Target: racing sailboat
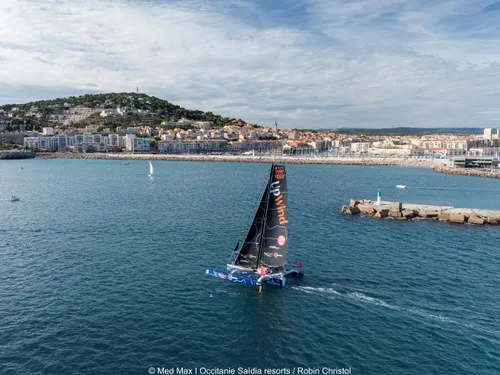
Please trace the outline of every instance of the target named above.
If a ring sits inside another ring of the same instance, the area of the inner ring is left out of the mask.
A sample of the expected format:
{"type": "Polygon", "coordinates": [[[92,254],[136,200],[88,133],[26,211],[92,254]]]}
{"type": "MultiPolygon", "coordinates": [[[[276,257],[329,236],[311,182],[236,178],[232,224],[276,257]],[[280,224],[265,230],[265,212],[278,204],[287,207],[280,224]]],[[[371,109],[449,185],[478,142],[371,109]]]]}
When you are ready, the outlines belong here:
{"type": "Polygon", "coordinates": [[[286,276],[292,274],[300,274],[301,262],[296,261],[297,269],[289,269],[285,267],[287,251],[288,231],[288,191],[286,177],[285,166],[272,164],[270,176],[252,222],[245,238],[241,245],[239,240],[234,250],[227,265],[227,272],[220,271],[209,268],[205,269],[205,274],[229,281],[252,286],[258,286],[260,291],[263,282],[284,286],[286,281],[286,276]]]}

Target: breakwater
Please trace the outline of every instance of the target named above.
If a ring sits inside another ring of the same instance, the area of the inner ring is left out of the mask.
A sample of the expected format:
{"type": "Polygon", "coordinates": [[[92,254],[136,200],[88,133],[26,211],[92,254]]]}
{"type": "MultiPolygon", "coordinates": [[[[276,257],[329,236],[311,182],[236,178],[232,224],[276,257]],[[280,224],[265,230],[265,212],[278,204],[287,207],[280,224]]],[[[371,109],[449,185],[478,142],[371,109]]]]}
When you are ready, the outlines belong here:
{"type": "Polygon", "coordinates": [[[213,155],[185,154],[180,155],[174,154],[142,154],[120,153],[72,153],[45,152],[38,153],[36,157],[42,159],[92,159],[115,160],[156,160],[179,161],[218,162],[274,163],[295,164],[320,164],[343,165],[378,166],[394,166],[420,168],[433,168],[436,172],[444,173],[477,177],[500,178],[500,172],[496,172],[467,168],[455,168],[446,166],[446,159],[440,159],[381,158],[367,157],[315,157],[293,156],[264,156],[242,155],[213,155]]]}
{"type": "Polygon", "coordinates": [[[241,162],[264,163],[306,164],[323,164],[346,165],[392,166],[412,167],[423,168],[435,168],[440,162],[433,159],[419,159],[385,158],[351,157],[314,157],[292,156],[263,156],[241,155],[204,155],[192,154],[186,155],[164,154],[140,154],[118,153],[38,153],[36,158],[45,159],[57,158],[66,159],[94,159],[117,160],[157,160],[180,161],[221,162],[241,162]]]}
{"type": "Polygon", "coordinates": [[[0,151],[0,159],[22,159],[35,158],[36,154],[35,152],[29,151],[7,150],[3,150],[5,151],[0,151]]]}
{"type": "Polygon", "coordinates": [[[456,168],[444,166],[443,165],[434,167],[434,170],[441,173],[446,173],[451,174],[468,176],[477,177],[496,178],[500,178],[500,170],[479,169],[475,168],[456,168]]]}
{"type": "Polygon", "coordinates": [[[394,220],[417,220],[428,219],[462,224],[466,223],[471,224],[482,225],[486,224],[496,225],[500,225],[500,210],[490,210],[466,208],[456,208],[452,206],[440,206],[383,201],[378,206],[375,201],[367,200],[351,200],[348,206],[343,206],[341,212],[348,215],[355,215],[359,214],[366,215],[370,215],[376,218],[386,218],[394,220]]]}

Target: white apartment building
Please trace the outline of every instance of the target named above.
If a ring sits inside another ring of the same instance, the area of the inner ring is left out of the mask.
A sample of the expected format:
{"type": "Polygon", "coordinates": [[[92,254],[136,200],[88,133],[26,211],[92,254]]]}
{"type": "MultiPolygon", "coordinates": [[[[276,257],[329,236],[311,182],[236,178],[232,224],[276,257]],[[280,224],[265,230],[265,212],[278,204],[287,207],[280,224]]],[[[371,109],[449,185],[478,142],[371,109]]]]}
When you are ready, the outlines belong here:
{"type": "Polygon", "coordinates": [[[90,146],[95,151],[104,151],[109,148],[122,148],[124,145],[124,137],[117,134],[110,134],[108,137],[101,134],[91,134],[87,133],[83,134],[78,134],[71,136],[63,133],[52,136],[24,137],[24,147],[54,150],[66,150],[71,147],[75,150],[84,150],[80,152],[85,152],[90,146]]]}
{"type": "Polygon", "coordinates": [[[52,127],[43,127],[43,131],[42,134],[46,136],[52,136],[54,133],[54,128],[52,127]]]}
{"type": "Polygon", "coordinates": [[[484,134],[483,136],[484,140],[492,140],[492,128],[484,128],[484,134]]]}
{"type": "Polygon", "coordinates": [[[433,140],[424,141],[420,143],[421,147],[425,149],[440,149],[461,150],[467,150],[468,147],[467,140],[443,140],[435,139],[433,140]]]}
{"type": "Polygon", "coordinates": [[[127,151],[149,151],[150,149],[150,139],[148,138],[139,138],[134,134],[127,134],[125,137],[125,147],[127,151]]]}
{"type": "Polygon", "coordinates": [[[369,148],[370,148],[371,144],[370,142],[354,142],[350,144],[351,152],[357,152],[359,153],[364,152],[368,152],[369,148]]]}

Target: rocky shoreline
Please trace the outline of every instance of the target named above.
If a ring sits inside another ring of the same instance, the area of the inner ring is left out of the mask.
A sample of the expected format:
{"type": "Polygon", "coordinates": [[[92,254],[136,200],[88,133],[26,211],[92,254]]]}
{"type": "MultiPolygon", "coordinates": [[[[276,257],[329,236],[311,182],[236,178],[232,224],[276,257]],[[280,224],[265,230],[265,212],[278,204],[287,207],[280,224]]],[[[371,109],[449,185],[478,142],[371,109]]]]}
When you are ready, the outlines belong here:
{"type": "Polygon", "coordinates": [[[477,177],[496,178],[500,178],[500,170],[494,171],[482,169],[462,168],[455,168],[443,166],[437,166],[433,168],[438,172],[443,173],[468,176],[477,177]]]}
{"type": "Polygon", "coordinates": [[[332,157],[311,157],[289,156],[263,156],[241,155],[194,155],[155,154],[101,153],[38,153],[36,157],[40,159],[91,159],[114,160],[156,160],[179,161],[223,162],[277,163],[296,164],[322,164],[345,165],[393,166],[425,168],[434,168],[438,164],[433,160],[390,158],[384,158],[344,157],[340,158],[332,157]]]}
{"type": "Polygon", "coordinates": [[[428,219],[453,223],[464,224],[485,225],[483,224],[500,225],[500,210],[489,210],[465,208],[457,208],[450,206],[438,206],[381,201],[379,205],[370,200],[351,200],[348,206],[343,206],[341,212],[348,215],[369,215],[379,219],[384,218],[403,221],[410,220],[421,220],[428,219]]]}

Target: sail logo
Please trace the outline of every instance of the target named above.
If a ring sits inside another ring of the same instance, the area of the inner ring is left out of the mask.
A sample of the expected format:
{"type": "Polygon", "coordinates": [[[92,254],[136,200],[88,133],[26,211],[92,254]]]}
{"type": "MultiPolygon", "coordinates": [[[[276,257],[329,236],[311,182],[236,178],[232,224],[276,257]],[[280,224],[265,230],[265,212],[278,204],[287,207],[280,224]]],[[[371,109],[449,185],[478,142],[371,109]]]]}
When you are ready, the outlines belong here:
{"type": "Polygon", "coordinates": [[[278,242],[279,246],[284,246],[286,242],[286,240],[285,236],[281,235],[277,238],[277,244],[278,242]]]}
{"type": "Polygon", "coordinates": [[[283,257],[283,255],[279,254],[276,252],[272,253],[274,252],[265,252],[264,254],[268,257],[275,257],[273,258],[283,257]]]}
{"type": "Polygon", "coordinates": [[[281,194],[279,182],[280,181],[276,181],[271,183],[270,189],[270,193],[274,195],[275,199],[276,207],[278,215],[279,220],[279,224],[283,225],[284,224],[288,223],[288,222],[285,217],[285,211],[286,207],[283,203],[283,195],[281,194]]]}

